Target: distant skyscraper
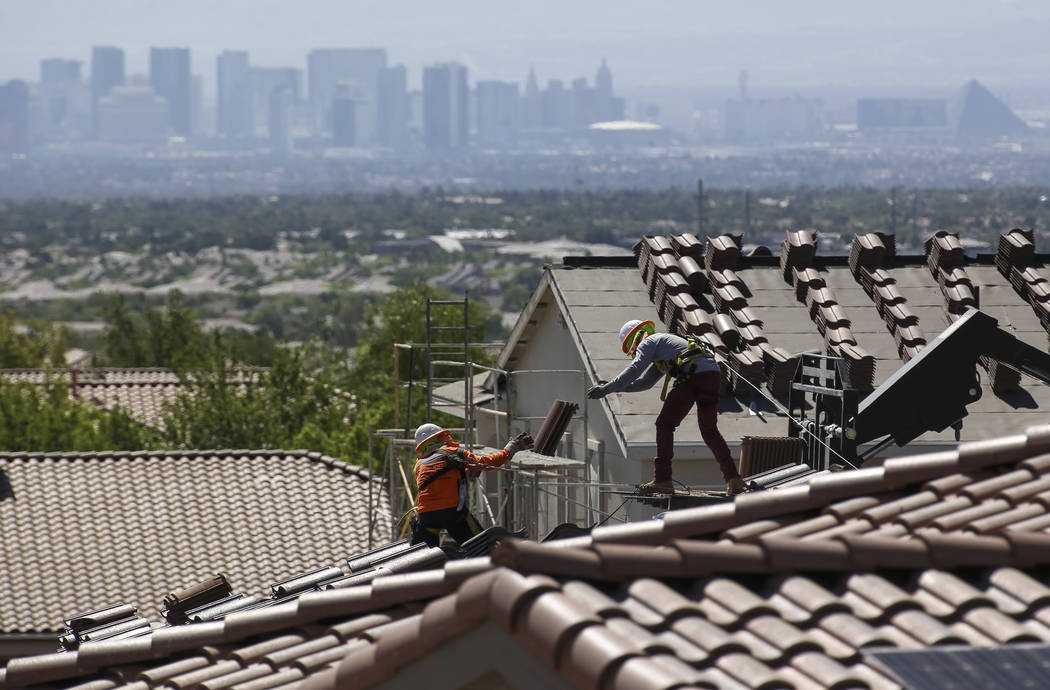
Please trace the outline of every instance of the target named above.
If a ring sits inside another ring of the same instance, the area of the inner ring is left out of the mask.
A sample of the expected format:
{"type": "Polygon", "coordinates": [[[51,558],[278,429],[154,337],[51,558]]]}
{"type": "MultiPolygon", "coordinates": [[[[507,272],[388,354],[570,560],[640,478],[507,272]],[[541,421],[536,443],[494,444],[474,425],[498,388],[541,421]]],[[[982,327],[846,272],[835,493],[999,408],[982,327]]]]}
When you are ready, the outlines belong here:
{"type": "Polygon", "coordinates": [[[332,100],[332,142],[335,146],[344,147],[351,147],[355,145],[356,117],[356,103],[348,86],[338,88],[332,100]]]}
{"type": "Polygon", "coordinates": [[[377,135],[378,143],[384,146],[399,148],[407,144],[409,115],[409,106],[407,90],[407,71],[404,65],[398,65],[383,70],[380,81],[377,135]]]}
{"type": "Polygon", "coordinates": [[[190,61],[190,51],[186,48],[150,48],[150,85],[157,95],[166,99],[168,106],[168,115],[170,128],[177,135],[190,136],[193,124],[190,61]]]}
{"type": "Polygon", "coordinates": [[[91,75],[92,128],[95,135],[97,135],[97,108],[99,99],[106,96],[113,87],[125,85],[125,58],[123,49],[111,46],[96,46],[92,48],[91,75]]]}
{"type": "Polygon", "coordinates": [[[522,103],[522,115],[521,124],[523,128],[531,129],[540,127],[542,122],[542,110],[541,97],[534,68],[530,67],[522,103]]]}
{"type": "Polygon", "coordinates": [[[541,93],[542,113],[542,124],[543,128],[568,130],[573,127],[572,110],[572,94],[565,89],[562,80],[548,80],[547,88],[541,93]]]}
{"type": "Polygon", "coordinates": [[[252,77],[249,65],[249,54],[245,51],[225,51],[217,57],[217,102],[218,110],[217,131],[219,135],[233,138],[250,137],[254,135],[254,106],[252,88],[252,77]]]}
{"type": "Polygon", "coordinates": [[[519,86],[515,83],[492,81],[482,81],[477,83],[477,133],[479,144],[486,146],[503,146],[514,143],[517,137],[519,126],[519,86]]]}
{"type": "Polygon", "coordinates": [[[387,65],[386,51],[382,49],[327,49],[311,51],[308,56],[308,97],[314,113],[315,134],[332,130],[332,101],[338,86],[343,85],[349,87],[351,96],[355,103],[355,140],[358,146],[370,146],[376,144],[379,103],[379,87],[381,76],[387,65]]]}
{"type": "Polygon", "coordinates": [[[29,119],[29,90],[24,81],[14,80],[0,87],[0,151],[7,153],[26,153],[29,145],[28,123],[29,119]]]}
{"type": "Polygon", "coordinates": [[[81,78],[81,62],[76,60],[56,58],[49,58],[41,61],[41,84],[72,82],[79,82],[81,78]]]}
{"type": "Polygon", "coordinates": [[[451,62],[439,64],[425,68],[423,76],[423,95],[424,143],[429,149],[442,150],[465,148],[468,144],[469,124],[467,73],[466,66],[451,62]]]}
{"type": "Polygon", "coordinates": [[[594,116],[597,120],[606,121],[618,119],[623,119],[615,116],[612,75],[604,57],[595,77],[594,102],[594,116]]]}
{"type": "Polygon", "coordinates": [[[274,93],[279,90],[287,90],[293,104],[300,99],[302,91],[301,87],[302,77],[301,69],[281,67],[273,68],[266,68],[252,67],[251,71],[254,117],[258,133],[259,127],[269,122],[271,99],[274,93]]]}
{"type": "Polygon", "coordinates": [[[268,132],[273,152],[278,155],[285,155],[292,151],[293,147],[292,126],[292,113],[296,99],[295,94],[289,86],[278,86],[271,91],[269,101],[268,126],[268,132]]]}

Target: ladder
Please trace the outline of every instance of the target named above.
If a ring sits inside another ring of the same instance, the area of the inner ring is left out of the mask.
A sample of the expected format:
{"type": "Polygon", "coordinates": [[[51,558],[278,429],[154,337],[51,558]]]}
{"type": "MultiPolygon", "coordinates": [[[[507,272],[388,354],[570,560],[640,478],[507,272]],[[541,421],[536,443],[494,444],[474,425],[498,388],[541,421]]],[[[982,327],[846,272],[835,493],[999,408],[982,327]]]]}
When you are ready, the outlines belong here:
{"type": "MultiPolygon", "coordinates": [[[[433,300],[428,295],[426,309],[426,339],[425,343],[427,379],[426,383],[427,397],[426,421],[430,423],[433,407],[457,407],[457,402],[435,402],[434,395],[435,385],[464,381],[463,407],[467,404],[471,384],[468,364],[470,360],[469,313],[469,299],[465,296],[460,300],[433,300]]],[[[464,442],[469,443],[465,437],[464,442]]]]}

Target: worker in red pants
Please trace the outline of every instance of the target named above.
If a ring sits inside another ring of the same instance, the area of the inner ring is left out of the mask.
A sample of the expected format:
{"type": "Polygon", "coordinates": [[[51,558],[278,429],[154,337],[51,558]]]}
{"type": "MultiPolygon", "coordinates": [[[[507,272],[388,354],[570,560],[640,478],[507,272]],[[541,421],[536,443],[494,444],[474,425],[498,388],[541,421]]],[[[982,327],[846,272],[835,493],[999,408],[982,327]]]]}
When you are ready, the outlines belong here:
{"type": "Polygon", "coordinates": [[[653,321],[630,320],[622,326],[619,333],[623,352],[633,358],[633,362],[611,381],[588,389],[588,398],[599,399],[612,392],[633,392],[650,389],[662,377],[665,381],[662,397],[663,406],[655,424],[657,453],[654,459],[654,478],[638,487],[644,493],[673,492],[672,467],[674,432],[695,404],[697,408],[698,424],[702,437],[718,463],[729,494],[740,494],[746,489],[732,458],[727,444],[717,427],[717,410],[720,382],[720,371],[711,349],[701,341],[668,333],[656,333],[653,321]],[[672,379],[675,383],[668,393],[668,384],[672,379]]]}

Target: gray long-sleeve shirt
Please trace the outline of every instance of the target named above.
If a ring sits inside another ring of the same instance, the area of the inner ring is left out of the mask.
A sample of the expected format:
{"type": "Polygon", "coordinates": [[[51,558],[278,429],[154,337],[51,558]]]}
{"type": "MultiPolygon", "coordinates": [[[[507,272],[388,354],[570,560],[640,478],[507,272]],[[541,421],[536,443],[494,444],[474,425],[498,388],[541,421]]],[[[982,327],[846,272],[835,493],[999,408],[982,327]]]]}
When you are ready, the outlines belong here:
{"type": "MultiPolygon", "coordinates": [[[[621,392],[634,392],[651,388],[664,374],[655,366],[655,362],[673,361],[688,348],[688,344],[685,339],[671,333],[656,333],[645,338],[638,344],[632,363],[613,379],[603,386],[604,393],[621,392]]],[[[719,371],[718,364],[711,358],[699,357],[694,360],[696,372],[719,371]]]]}

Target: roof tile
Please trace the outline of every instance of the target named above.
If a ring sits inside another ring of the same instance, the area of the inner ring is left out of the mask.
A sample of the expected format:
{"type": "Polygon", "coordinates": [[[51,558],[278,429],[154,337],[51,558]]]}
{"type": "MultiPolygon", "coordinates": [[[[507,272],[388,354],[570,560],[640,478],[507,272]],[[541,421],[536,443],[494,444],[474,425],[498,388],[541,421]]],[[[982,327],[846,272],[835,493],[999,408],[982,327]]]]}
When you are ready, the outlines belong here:
{"type": "Polygon", "coordinates": [[[840,571],[849,568],[848,549],[843,543],[831,540],[799,540],[766,536],[760,539],[760,544],[765,552],[771,570],[775,572],[806,570],[829,570],[840,571]]]}
{"type": "Polygon", "coordinates": [[[728,542],[710,542],[686,540],[676,540],[671,544],[682,553],[684,566],[690,573],[700,573],[713,572],[716,568],[721,572],[764,572],[766,568],[765,552],[760,546],[747,544],[735,545],[728,542]]]}
{"type": "Polygon", "coordinates": [[[549,591],[541,594],[526,606],[515,622],[514,635],[551,667],[558,668],[562,660],[561,654],[583,628],[599,624],[601,619],[591,614],[562,593],[557,591],[549,591]]]}

